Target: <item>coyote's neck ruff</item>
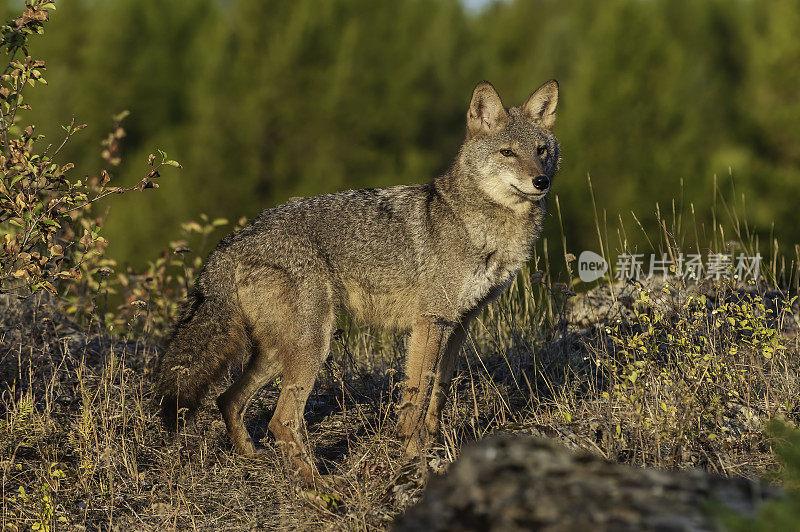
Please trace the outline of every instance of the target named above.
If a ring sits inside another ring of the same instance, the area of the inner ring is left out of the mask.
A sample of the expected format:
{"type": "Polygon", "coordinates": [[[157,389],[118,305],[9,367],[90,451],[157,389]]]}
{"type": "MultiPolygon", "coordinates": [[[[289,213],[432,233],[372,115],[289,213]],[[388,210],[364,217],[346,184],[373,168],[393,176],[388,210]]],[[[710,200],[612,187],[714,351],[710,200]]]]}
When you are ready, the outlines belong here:
{"type": "Polygon", "coordinates": [[[179,408],[194,409],[208,388],[230,361],[246,353],[250,358],[245,372],[217,401],[237,452],[252,453],[255,449],[241,418],[248,404],[260,388],[281,374],[283,387],[270,428],[306,481],[313,481],[316,471],[299,434],[304,407],[321,364],[327,357],[336,314],[344,310],[375,326],[411,331],[406,368],[406,389],[398,420],[398,431],[410,456],[421,451],[430,435],[436,435],[450,380],[470,321],[504,290],[530,256],[544,217],[544,199],[560,163],[559,145],[552,132],[559,87],[551,80],[536,91],[521,107],[506,109],[491,84],[482,81],[474,90],[467,115],[467,133],[451,169],[428,184],[348,191],[290,202],[262,213],[250,224],[225,238],[210,255],[184,306],[158,370],[156,388],[167,423],[173,427],[179,408]]]}
{"type": "Polygon", "coordinates": [[[501,287],[497,294],[508,284],[531,255],[532,247],[539,234],[545,211],[545,198],[532,200],[525,198],[512,198],[515,203],[511,206],[500,204],[480,190],[470,186],[470,177],[464,170],[454,166],[447,174],[436,179],[430,186],[436,190],[452,213],[453,221],[459,225],[464,254],[468,253],[474,267],[473,274],[466,279],[458,297],[452,299],[452,303],[458,310],[459,316],[473,308],[494,289],[501,287]]]}

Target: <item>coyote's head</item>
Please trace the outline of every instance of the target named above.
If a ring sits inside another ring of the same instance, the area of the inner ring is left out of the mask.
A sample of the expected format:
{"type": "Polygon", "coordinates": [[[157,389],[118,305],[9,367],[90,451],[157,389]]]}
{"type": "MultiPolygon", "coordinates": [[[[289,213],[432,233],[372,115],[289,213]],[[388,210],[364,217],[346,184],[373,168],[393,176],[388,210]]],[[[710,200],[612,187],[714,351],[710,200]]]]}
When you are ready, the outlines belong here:
{"type": "Polygon", "coordinates": [[[552,132],[558,98],[558,83],[552,79],[535,91],[521,107],[505,108],[498,94],[492,85],[484,80],[474,90],[467,115],[467,135],[458,156],[457,162],[477,187],[498,203],[516,209],[541,200],[547,193],[560,162],[560,150],[558,142],[552,132]]]}

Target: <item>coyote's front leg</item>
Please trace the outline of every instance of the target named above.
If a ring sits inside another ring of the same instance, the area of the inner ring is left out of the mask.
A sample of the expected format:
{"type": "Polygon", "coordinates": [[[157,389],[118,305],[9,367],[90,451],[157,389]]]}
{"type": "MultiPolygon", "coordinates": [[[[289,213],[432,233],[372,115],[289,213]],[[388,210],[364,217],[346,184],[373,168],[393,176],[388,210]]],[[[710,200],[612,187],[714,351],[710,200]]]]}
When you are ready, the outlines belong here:
{"type": "Polygon", "coordinates": [[[433,383],[436,377],[437,367],[441,363],[447,347],[448,341],[455,328],[455,324],[433,316],[423,316],[416,323],[412,330],[406,363],[406,379],[404,396],[399,406],[399,415],[397,425],[397,434],[401,438],[407,458],[418,456],[425,448],[429,436],[425,421],[425,416],[430,399],[433,383]]]}
{"type": "Polygon", "coordinates": [[[477,314],[479,308],[462,318],[460,323],[455,328],[448,339],[447,345],[436,366],[435,377],[432,388],[430,400],[424,420],[427,434],[434,435],[439,434],[442,412],[447,400],[458,357],[466,339],[470,323],[477,314]]]}

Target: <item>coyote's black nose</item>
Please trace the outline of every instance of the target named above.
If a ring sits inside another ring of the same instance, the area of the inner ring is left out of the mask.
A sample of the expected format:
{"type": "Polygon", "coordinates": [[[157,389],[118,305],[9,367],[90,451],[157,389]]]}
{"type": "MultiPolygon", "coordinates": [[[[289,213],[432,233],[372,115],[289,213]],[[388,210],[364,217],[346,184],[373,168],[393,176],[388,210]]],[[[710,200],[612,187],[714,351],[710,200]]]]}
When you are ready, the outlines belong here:
{"type": "Polygon", "coordinates": [[[533,179],[533,184],[536,189],[543,191],[548,189],[550,184],[549,178],[545,175],[539,175],[533,179]]]}

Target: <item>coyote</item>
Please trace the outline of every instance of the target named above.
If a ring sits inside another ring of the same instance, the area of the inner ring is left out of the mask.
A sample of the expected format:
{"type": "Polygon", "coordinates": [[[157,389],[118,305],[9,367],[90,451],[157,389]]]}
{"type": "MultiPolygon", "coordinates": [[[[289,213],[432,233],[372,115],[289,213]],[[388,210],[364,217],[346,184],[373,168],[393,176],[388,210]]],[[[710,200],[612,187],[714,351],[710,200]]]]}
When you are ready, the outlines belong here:
{"type": "Polygon", "coordinates": [[[235,450],[248,456],[256,450],[242,420],[250,399],[265,385],[281,375],[283,387],[268,427],[303,480],[311,484],[317,473],[301,436],[304,409],[321,365],[327,358],[337,313],[345,311],[368,324],[411,333],[405,369],[406,382],[398,412],[397,431],[408,457],[418,456],[431,436],[437,435],[449,384],[471,320],[509,285],[530,256],[545,214],[545,198],[560,162],[560,147],[552,132],[558,97],[558,83],[552,79],[535,91],[521,107],[505,108],[493,86],[484,80],[475,87],[467,113],[466,136],[449,170],[426,184],[348,191],[296,200],[268,210],[221,241],[208,258],[181,311],[164,354],[157,367],[155,389],[165,423],[174,429],[179,411],[193,412],[206,392],[232,360],[249,353],[249,360],[242,376],[216,400],[235,450]]]}

